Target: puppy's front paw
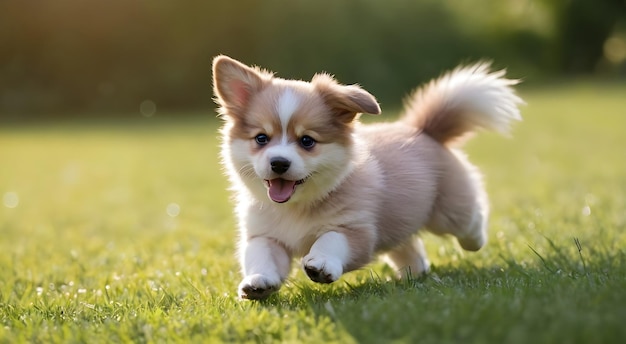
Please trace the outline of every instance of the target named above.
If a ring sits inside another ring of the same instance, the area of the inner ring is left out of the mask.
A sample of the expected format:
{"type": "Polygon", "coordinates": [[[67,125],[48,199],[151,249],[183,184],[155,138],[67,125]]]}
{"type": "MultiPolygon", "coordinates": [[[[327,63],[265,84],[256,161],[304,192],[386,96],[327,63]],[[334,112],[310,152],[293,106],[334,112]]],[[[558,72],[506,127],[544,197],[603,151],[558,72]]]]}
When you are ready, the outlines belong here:
{"type": "Polygon", "coordinates": [[[239,285],[238,289],[240,298],[245,299],[258,300],[266,298],[273,293],[279,290],[281,285],[280,280],[271,279],[267,277],[260,274],[256,274],[247,276],[243,279],[239,285]]]}
{"type": "Polygon", "coordinates": [[[303,268],[311,280],[320,283],[331,283],[339,279],[343,272],[343,267],[341,261],[335,258],[324,256],[307,255],[303,259],[303,268]]]}

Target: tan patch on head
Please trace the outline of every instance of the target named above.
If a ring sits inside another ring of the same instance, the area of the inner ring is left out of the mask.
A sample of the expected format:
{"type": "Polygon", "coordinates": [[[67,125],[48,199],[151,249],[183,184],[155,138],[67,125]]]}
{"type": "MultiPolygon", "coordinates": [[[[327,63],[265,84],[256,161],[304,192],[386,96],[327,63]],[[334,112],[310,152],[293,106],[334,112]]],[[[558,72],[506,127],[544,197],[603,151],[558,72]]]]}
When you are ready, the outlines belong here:
{"type": "Polygon", "coordinates": [[[245,115],[235,118],[231,135],[241,139],[254,141],[255,137],[260,134],[268,135],[271,141],[282,135],[282,126],[279,118],[275,110],[275,102],[277,101],[279,94],[275,88],[268,88],[251,99],[250,106],[245,115]]]}
{"type": "Polygon", "coordinates": [[[315,91],[311,90],[298,109],[293,115],[287,128],[289,137],[297,140],[306,135],[311,137],[321,144],[334,143],[338,143],[345,146],[351,142],[352,122],[347,123],[338,118],[332,109],[327,105],[319,94],[315,91]]]}
{"type": "MultiPolygon", "coordinates": [[[[266,147],[281,143],[285,134],[288,143],[299,144],[300,139],[304,136],[310,136],[319,144],[337,143],[345,146],[351,143],[351,134],[354,124],[337,115],[336,110],[330,107],[316,88],[310,83],[274,78],[273,83],[250,99],[250,105],[245,115],[233,118],[234,124],[230,134],[243,140],[250,140],[253,147],[263,149],[254,144],[255,135],[264,134],[270,136],[270,143],[266,147]],[[288,113],[278,113],[286,108],[288,113]],[[289,97],[294,98],[289,100],[280,97],[289,97]],[[283,123],[286,119],[288,123],[283,123]]],[[[320,154],[317,145],[310,150],[302,149],[304,153],[314,155],[320,154]]]]}

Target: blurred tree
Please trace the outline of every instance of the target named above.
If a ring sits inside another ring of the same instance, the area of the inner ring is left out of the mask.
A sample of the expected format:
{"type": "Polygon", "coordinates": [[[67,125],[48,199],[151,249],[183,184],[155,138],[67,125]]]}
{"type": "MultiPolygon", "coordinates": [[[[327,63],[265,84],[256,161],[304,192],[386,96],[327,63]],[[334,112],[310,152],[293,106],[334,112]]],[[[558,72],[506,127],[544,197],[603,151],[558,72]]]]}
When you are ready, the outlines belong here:
{"type": "Polygon", "coordinates": [[[626,14],[626,0],[544,0],[554,14],[555,26],[555,35],[553,41],[554,46],[552,58],[553,68],[560,71],[570,73],[593,73],[604,54],[603,47],[606,41],[614,31],[619,22],[625,20],[626,14]]]}
{"type": "Polygon", "coordinates": [[[508,67],[514,76],[583,72],[591,71],[602,53],[602,46],[616,23],[624,18],[624,0],[514,0],[492,1],[468,0],[396,0],[318,1],[248,0],[229,1],[171,0],[40,0],[36,1],[0,1],[0,119],[73,114],[87,116],[139,114],[139,104],[150,99],[157,107],[157,114],[168,109],[211,108],[210,62],[213,56],[222,53],[278,72],[281,77],[308,79],[316,72],[323,70],[335,74],[342,83],[359,83],[376,95],[386,109],[398,106],[402,97],[414,87],[461,62],[492,58],[498,67],[508,67]]]}

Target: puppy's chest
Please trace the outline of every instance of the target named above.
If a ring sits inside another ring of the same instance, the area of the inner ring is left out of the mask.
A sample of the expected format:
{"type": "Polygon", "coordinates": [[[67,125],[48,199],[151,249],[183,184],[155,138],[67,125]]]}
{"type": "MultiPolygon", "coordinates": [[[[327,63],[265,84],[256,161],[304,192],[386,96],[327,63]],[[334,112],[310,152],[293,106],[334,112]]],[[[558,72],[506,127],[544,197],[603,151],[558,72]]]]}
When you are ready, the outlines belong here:
{"type": "Polygon", "coordinates": [[[295,255],[303,255],[307,253],[318,236],[323,232],[325,225],[323,219],[304,216],[299,216],[288,212],[282,214],[272,213],[254,214],[250,214],[247,231],[247,236],[262,236],[272,238],[280,242],[295,255]]]}

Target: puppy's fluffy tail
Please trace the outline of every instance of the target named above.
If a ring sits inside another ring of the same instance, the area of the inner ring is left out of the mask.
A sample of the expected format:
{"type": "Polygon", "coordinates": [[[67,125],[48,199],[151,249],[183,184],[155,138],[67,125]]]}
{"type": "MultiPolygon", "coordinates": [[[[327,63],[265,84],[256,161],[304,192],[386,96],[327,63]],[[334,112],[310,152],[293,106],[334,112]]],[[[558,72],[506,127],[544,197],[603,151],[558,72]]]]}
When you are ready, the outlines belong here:
{"type": "Polygon", "coordinates": [[[476,64],[464,67],[460,67],[419,89],[408,99],[403,119],[407,124],[417,127],[437,141],[445,145],[457,143],[469,134],[479,129],[493,130],[502,133],[507,133],[512,121],[518,121],[522,119],[517,105],[524,103],[522,99],[516,95],[512,87],[520,81],[506,79],[504,70],[493,72],[489,71],[490,63],[481,62],[476,64]]]}

